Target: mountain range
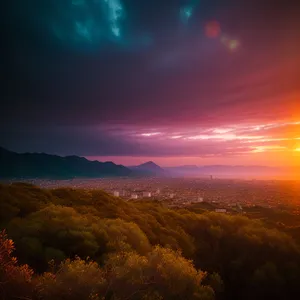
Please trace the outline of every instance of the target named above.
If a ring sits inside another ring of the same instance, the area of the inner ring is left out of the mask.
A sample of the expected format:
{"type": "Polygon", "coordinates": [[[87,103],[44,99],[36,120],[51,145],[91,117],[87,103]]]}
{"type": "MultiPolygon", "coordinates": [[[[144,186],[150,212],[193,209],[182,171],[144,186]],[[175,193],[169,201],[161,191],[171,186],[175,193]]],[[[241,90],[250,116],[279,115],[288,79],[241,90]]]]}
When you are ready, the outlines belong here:
{"type": "Polygon", "coordinates": [[[136,166],[128,166],[118,165],[112,162],[108,162],[90,161],[83,157],[75,156],[60,156],[41,153],[18,153],[10,151],[0,147],[0,178],[48,178],[59,179],[80,177],[84,178],[111,177],[126,177],[130,176],[135,177],[208,177],[212,176],[221,177],[262,177],[283,175],[298,174],[300,169],[294,168],[294,169],[263,166],[243,166],[213,165],[203,166],[189,165],[163,168],[159,166],[152,161],[136,166]]]}
{"type": "Polygon", "coordinates": [[[126,167],[122,165],[117,165],[112,162],[108,162],[90,161],[83,157],[75,156],[61,156],[42,153],[18,153],[10,151],[0,147],[0,178],[45,178],[60,179],[80,177],[81,178],[122,177],[126,177],[130,176],[135,177],[158,177],[156,176],[162,177],[167,175],[166,171],[151,161],[137,166],[126,167]]]}
{"type": "Polygon", "coordinates": [[[100,177],[123,176],[130,176],[133,172],[128,168],[121,165],[117,165],[112,162],[108,162],[90,161],[85,158],[77,156],[68,156],[64,157],[42,153],[25,153],[19,154],[0,147],[0,177],[5,178],[63,178],[86,177],[100,177]]]}
{"type": "Polygon", "coordinates": [[[242,177],[254,177],[256,178],[263,177],[284,176],[294,174],[292,175],[297,175],[297,167],[293,168],[275,167],[255,165],[251,166],[235,165],[210,165],[202,166],[190,165],[185,166],[181,166],[164,168],[174,177],[180,177],[185,176],[196,177],[203,176],[207,177],[211,176],[224,177],[233,177],[237,178],[242,177]]]}

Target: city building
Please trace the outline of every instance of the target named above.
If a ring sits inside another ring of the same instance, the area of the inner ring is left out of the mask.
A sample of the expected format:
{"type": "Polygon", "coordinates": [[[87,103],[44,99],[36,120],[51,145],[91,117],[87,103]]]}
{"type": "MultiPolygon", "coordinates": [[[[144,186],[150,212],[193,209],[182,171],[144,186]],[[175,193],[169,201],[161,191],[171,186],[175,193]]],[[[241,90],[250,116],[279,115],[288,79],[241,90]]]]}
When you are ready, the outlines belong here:
{"type": "Polygon", "coordinates": [[[151,192],[143,192],[143,197],[147,198],[151,197],[151,192]]]}
{"type": "Polygon", "coordinates": [[[131,199],[138,199],[138,195],[136,194],[132,194],[131,197],[131,199]]]}
{"type": "Polygon", "coordinates": [[[119,197],[120,195],[119,191],[114,191],[113,194],[115,197],[119,197]]]}

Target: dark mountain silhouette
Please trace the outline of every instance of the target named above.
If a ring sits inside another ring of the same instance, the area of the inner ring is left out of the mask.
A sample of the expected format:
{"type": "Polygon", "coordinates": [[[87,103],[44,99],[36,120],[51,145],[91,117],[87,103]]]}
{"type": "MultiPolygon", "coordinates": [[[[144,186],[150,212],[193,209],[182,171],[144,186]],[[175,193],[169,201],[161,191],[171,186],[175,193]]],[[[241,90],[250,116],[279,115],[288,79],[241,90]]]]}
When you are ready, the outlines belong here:
{"type": "Polygon", "coordinates": [[[21,154],[9,151],[3,148],[0,148],[0,178],[63,178],[86,177],[100,177],[123,176],[127,176],[132,175],[133,172],[129,169],[121,165],[117,165],[112,162],[108,162],[90,161],[82,157],[76,156],[68,156],[64,157],[42,153],[23,153],[21,154]]]}
{"type": "Polygon", "coordinates": [[[262,166],[253,166],[213,165],[201,166],[191,165],[163,168],[151,161],[137,166],[127,167],[121,165],[117,165],[112,162],[108,162],[90,161],[82,157],[76,156],[68,156],[64,157],[42,153],[24,153],[20,154],[15,152],[10,151],[0,147],[0,178],[48,178],[59,179],[79,177],[93,178],[102,177],[129,176],[146,176],[165,177],[169,176],[176,177],[187,176],[196,177],[203,176],[208,177],[213,176],[228,177],[259,177],[281,175],[298,174],[300,168],[295,167],[294,169],[262,166]]]}
{"type": "Polygon", "coordinates": [[[147,176],[145,175],[152,176],[166,176],[168,172],[156,164],[152,161],[148,161],[150,162],[147,162],[137,166],[134,166],[128,167],[132,170],[137,174],[147,176]]]}

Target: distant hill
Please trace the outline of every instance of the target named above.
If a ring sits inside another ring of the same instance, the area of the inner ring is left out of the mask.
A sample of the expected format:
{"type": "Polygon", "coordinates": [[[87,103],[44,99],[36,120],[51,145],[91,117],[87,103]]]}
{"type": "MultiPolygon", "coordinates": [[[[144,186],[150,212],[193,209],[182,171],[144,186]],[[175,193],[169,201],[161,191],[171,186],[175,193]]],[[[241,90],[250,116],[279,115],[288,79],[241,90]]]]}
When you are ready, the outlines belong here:
{"type": "Polygon", "coordinates": [[[193,166],[185,166],[169,167],[164,169],[169,171],[172,176],[208,176],[212,175],[214,176],[237,177],[241,176],[244,177],[253,176],[257,177],[272,176],[280,175],[288,172],[289,171],[279,167],[259,166],[254,166],[232,165],[217,165],[197,166],[191,165],[193,166]]]}
{"type": "Polygon", "coordinates": [[[150,162],[147,162],[137,166],[134,166],[128,167],[132,170],[138,173],[135,173],[141,175],[156,176],[167,176],[168,174],[168,172],[156,164],[152,161],[148,161],[150,162]]]}
{"type": "Polygon", "coordinates": [[[117,165],[112,162],[108,162],[90,161],[82,157],[76,156],[68,156],[64,157],[42,153],[23,153],[21,154],[9,151],[3,148],[0,148],[0,178],[54,178],[56,179],[80,177],[103,177],[126,176],[132,175],[133,172],[129,169],[121,165],[117,165]]]}
{"type": "Polygon", "coordinates": [[[182,166],[166,167],[165,168],[165,169],[170,171],[173,172],[179,172],[177,173],[184,172],[182,173],[187,172],[199,172],[200,170],[198,166],[194,165],[184,165],[182,166]]]}

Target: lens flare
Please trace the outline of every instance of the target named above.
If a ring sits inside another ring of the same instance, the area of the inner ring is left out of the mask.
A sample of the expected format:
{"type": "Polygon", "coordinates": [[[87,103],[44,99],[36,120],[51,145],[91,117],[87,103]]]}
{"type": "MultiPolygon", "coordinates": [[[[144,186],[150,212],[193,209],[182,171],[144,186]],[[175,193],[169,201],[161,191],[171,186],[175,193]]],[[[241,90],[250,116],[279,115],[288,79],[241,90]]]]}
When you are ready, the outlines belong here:
{"type": "Polygon", "coordinates": [[[189,6],[185,7],[184,7],[180,10],[180,14],[181,20],[184,24],[187,24],[193,13],[193,7],[189,6]]]}
{"type": "Polygon", "coordinates": [[[240,42],[236,39],[232,39],[225,35],[221,37],[221,42],[227,49],[231,51],[235,51],[239,49],[240,45],[240,42]]]}
{"type": "Polygon", "coordinates": [[[198,0],[189,0],[188,3],[180,8],[180,18],[182,23],[186,25],[190,22],[189,21],[193,15],[195,10],[199,4],[200,1],[198,0]]]}
{"type": "Polygon", "coordinates": [[[219,23],[220,22],[215,21],[211,21],[207,23],[205,27],[205,35],[210,38],[216,38],[220,36],[221,32],[221,27],[219,23]]]}

